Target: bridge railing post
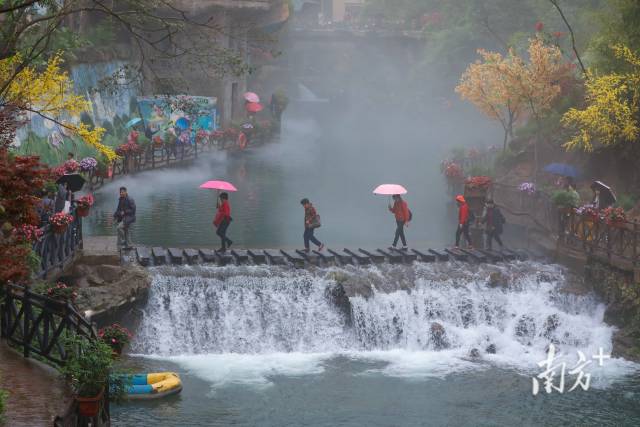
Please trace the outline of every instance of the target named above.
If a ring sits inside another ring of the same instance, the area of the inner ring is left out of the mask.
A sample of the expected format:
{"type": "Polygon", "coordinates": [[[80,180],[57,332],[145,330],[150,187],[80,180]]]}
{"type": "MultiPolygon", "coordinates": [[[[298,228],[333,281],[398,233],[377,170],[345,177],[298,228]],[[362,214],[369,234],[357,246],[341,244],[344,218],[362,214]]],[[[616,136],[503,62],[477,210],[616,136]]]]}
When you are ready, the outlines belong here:
{"type": "Polygon", "coordinates": [[[632,249],[632,255],[633,265],[636,266],[638,265],[638,225],[637,220],[634,220],[633,223],[632,249]]]}

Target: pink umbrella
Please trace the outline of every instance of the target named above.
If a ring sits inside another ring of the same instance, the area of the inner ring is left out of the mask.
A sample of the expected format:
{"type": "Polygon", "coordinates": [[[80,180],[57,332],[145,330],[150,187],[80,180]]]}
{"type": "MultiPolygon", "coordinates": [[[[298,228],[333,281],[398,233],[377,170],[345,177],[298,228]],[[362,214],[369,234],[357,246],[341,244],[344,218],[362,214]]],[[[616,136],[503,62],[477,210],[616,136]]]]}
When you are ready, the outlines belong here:
{"type": "Polygon", "coordinates": [[[387,195],[406,194],[407,190],[403,186],[396,184],[382,184],[375,188],[373,192],[374,194],[383,195],[387,195]]]}
{"type": "Polygon", "coordinates": [[[248,113],[255,113],[260,112],[263,108],[264,107],[260,104],[258,103],[248,102],[245,107],[248,113]]]}
{"type": "Polygon", "coordinates": [[[244,99],[249,102],[252,103],[258,103],[261,101],[260,100],[259,96],[255,93],[251,92],[246,92],[244,95],[244,99]]]}
{"type": "Polygon", "coordinates": [[[228,182],[224,181],[217,181],[213,180],[215,181],[208,181],[200,185],[199,188],[206,189],[211,189],[218,190],[235,192],[237,190],[234,185],[228,182]]]}

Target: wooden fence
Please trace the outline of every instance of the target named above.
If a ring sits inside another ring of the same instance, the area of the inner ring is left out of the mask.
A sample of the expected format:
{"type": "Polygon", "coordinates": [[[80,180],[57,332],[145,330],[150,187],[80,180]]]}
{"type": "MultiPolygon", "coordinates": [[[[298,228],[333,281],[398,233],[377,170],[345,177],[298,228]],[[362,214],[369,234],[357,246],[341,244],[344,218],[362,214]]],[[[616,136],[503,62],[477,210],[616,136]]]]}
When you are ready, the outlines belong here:
{"type": "Polygon", "coordinates": [[[74,221],[70,224],[63,233],[59,234],[54,232],[50,224],[48,224],[41,229],[43,233],[41,237],[34,243],[33,248],[34,253],[39,257],[39,267],[36,273],[37,278],[45,278],[53,271],[59,272],[72,261],[82,248],[82,218],[78,216],[74,209],[70,212],[74,217],[74,221]]]}

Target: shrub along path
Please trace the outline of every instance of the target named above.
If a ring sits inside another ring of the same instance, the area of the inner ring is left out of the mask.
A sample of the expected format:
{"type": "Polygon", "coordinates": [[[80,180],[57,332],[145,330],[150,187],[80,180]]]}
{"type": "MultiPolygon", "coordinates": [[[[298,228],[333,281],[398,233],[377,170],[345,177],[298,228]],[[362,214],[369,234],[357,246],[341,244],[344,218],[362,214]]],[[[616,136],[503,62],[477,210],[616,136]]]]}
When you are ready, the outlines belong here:
{"type": "Polygon", "coordinates": [[[13,427],[30,426],[40,426],[53,425],[54,416],[64,413],[71,398],[70,392],[56,371],[24,357],[11,349],[4,342],[0,342],[0,388],[9,392],[5,416],[5,425],[13,427]]]}

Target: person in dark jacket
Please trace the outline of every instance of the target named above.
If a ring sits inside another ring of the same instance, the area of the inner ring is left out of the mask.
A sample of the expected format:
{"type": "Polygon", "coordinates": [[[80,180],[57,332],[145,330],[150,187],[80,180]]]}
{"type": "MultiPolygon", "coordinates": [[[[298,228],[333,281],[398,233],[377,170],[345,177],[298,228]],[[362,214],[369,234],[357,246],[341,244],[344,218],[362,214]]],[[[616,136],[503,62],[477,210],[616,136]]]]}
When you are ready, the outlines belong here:
{"type": "Polygon", "coordinates": [[[68,189],[68,183],[62,183],[58,185],[58,189],[55,197],[54,208],[55,213],[62,212],[65,207],[65,202],[71,200],[71,193],[68,189]]]}
{"type": "Polygon", "coordinates": [[[456,196],[456,200],[459,209],[458,214],[458,225],[456,233],[456,242],[455,246],[459,247],[461,235],[465,235],[464,236],[470,249],[472,245],[471,239],[469,234],[470,218],[470,214],[469,207],[463,195],[456,196]]]}
{"type": "Polygon", "coordinates": [[[215,217],[213,223],[216,228],[216,234],[221,238],[221,246],[220,251],[225,252],[227,248],[231,246],[233,242],[228,238],[226,236],[226,231],[232,220],[231,215],[231,209],[228,200],[228,193],[222,192],[219,197],[217,212],[215,217]]]}
{"type": "Polygon", "coordinates": [[[394,204],[388,207],[390,212],[394,214],[397,225],[393,242],[392,247],[395,248],[397,244],[399,239],[401,239],[403,245],[402,249],[405,250],[407,249],[407,245],[405,236],[404,231],[404,227],[407,226],[410,220],[410,215],[407,203],[402,198],[400,195],[393,195],[394,204]]]}
{"type": "Polygon", "coordinates": [[[303,236],[305,249],[306,253],[310,251],[310,242],[311,242],[318,246],[318,250],[321,251],[324,249],[324,244],[319,241],[314,235],[315,229],[320,227],[320,216],[318,215],[316,210],[308,199],[304,198],[300,202],[303,207],[305,212],[304,219],[305,230],[303,236]]]}
{"type": "Polygon", "coordinates": [[[492,199],[486,199],[485,206],[481,220],[481,223],[485,224],[486,244],[488,249],[492,250],[492,241],[496,240],[502,250],[503,246],[500,236],[503,231],[503,226],[505,222],[505,219],[499,208],[495,205],[492,199]]]}
{"type": "Polygon", "coordinates": [[[136,220],[136,208],[135,201],[128,194],[126,187],[120,187],[119,193],[120,195],[117,208],[113,216],[114,219],[117,223],[118,247],[121,249],[130,249],[130,227],[136,220]]]}

